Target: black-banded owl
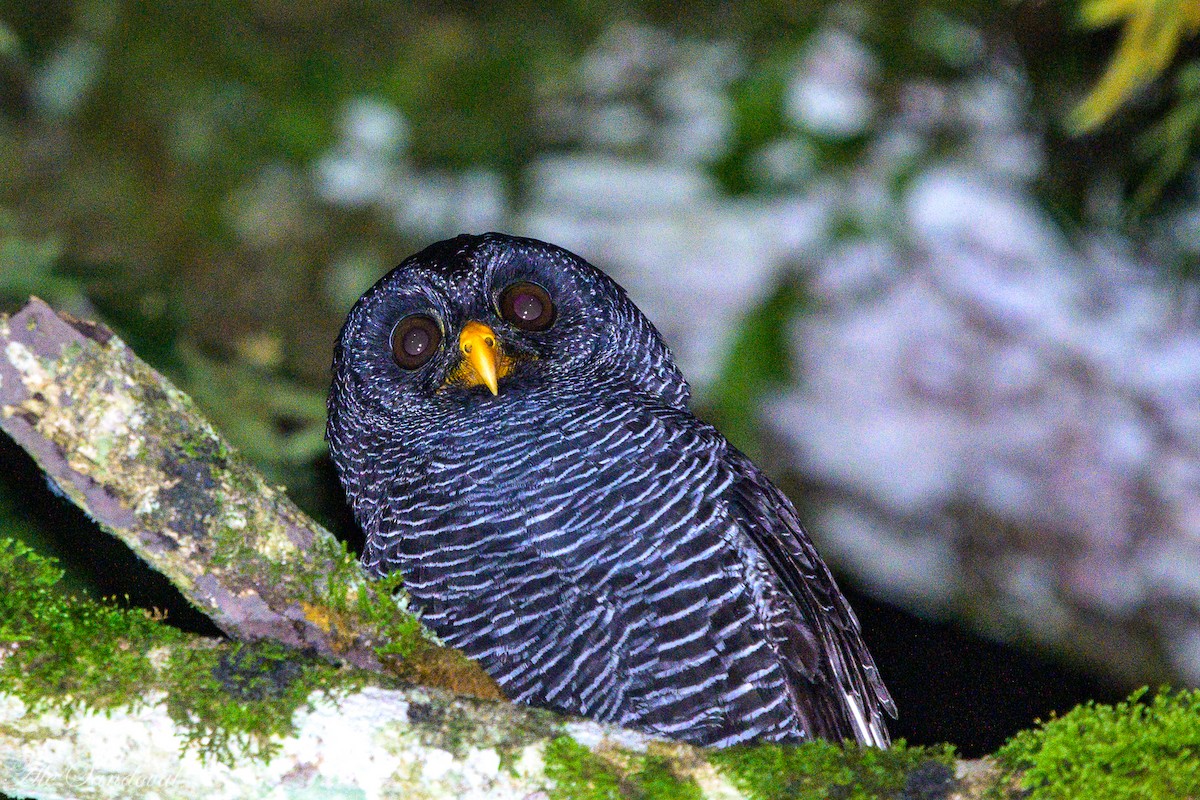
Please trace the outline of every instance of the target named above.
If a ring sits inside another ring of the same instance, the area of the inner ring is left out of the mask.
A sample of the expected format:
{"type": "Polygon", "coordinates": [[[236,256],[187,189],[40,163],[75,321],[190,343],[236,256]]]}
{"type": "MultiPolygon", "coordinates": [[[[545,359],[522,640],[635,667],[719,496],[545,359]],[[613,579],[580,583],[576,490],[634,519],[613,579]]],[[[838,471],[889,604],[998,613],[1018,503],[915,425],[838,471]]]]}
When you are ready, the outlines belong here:
{"type": "Polygon", "coordinates": [[[792,505],[745,456],[689,411],[689,388],[656,330],[613,280],[577,256],[544,242],[493,233],[442,241],[411,257],[380,280],[354,306],[336,344],[327,436],[338,472],[366,538],[364,565],[374,576],[401,570],[412,608],[441,639],[477,660],[513,700],[705,745],[725,746],[752,740],[787,742],[817,737],[887,746],[883,712],[896,713],[863,640],[854,614],[803,529],[792,505]]]}

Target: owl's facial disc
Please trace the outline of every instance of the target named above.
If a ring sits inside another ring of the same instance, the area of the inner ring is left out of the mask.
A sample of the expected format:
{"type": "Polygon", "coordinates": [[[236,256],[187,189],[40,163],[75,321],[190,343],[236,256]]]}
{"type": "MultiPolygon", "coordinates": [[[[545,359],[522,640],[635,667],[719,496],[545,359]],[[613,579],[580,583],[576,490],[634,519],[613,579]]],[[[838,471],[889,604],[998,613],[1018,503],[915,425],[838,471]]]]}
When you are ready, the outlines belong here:
{"type": "Polygon", "coordinates": [[[462,358],[458,365],[447,377],[445,385],[457,385],[467,387],[484,385],[496,396],[499,392],[498,381],[512,371],[514,360],[506,354],[499,338],[489,325],[473,320],[465,325],[459,337],[459,348],[462,358]]]}

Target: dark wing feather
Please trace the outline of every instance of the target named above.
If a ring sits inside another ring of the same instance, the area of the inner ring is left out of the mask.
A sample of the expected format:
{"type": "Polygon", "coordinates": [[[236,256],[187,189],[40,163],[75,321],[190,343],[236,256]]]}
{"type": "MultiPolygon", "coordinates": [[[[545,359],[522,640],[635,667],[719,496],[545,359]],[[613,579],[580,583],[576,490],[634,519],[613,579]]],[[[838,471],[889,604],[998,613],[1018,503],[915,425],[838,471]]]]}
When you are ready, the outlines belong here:
{"type": "Polygon", "coordinates": [[[727,461],[739,478],[728,490],[743,531],[758,548],[787,596],[768,597],[770,627],[778,650],[786,662],[800,714],[812,734],[834,739],[852,738],[863,744],[887,746],[889,738],[882,712],[896,717],[895,705],[862,638],[859,622],[804,530],[792,504],[747,457],[730,447],[727,461]]]}

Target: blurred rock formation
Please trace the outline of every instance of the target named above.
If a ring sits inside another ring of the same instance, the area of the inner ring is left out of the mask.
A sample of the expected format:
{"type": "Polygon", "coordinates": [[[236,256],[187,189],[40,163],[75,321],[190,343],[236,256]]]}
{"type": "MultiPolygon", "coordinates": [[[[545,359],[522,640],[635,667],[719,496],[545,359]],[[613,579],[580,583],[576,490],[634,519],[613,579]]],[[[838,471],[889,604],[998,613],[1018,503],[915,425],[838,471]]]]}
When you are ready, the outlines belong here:
{"type": "Polygon", "coordinates": [[[1111,241],[1087,237],[1079,247],[1070,245],[1020,191],[966,171],[927,173],[913,184],[899,213],[913,240],[906,246],[879,245],[870,254],[854,247],[832,254],[811,274],[819,310],[796,323],[794,345],[802,370],[797,387],[767,407],[767,421],[787,444],[792,466],[817,489],[821,511],[815,521],[826,552],[881,597],[934,614],[963,613],[997,635],[1022,637],[1103,664],[1130,680],[1200,680],[1200,317],[1196,297],[1169,285],[1111,241]]]}

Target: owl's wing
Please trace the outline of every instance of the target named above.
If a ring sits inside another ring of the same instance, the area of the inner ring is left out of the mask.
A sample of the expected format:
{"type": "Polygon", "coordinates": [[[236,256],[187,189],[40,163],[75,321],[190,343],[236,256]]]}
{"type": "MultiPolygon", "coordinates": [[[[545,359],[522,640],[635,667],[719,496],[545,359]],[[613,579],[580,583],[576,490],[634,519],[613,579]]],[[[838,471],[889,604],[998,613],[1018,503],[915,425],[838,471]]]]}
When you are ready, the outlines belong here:
{"type": "Polygon", "coordinates": [[[895,718],[896,707],[862,638],[859,622],[804,530],[792,504],[747,457],[730,447],[727,461],[738,477],[728,490],[733,513],[745,535],[757,546],[784,592],[767,590],[768,624],[778,651],[787,665],[793,691],[801,708],[799,713],[814,729],[813,734],[835,739],[852,737],[862,744],[886,747],[890,740],[882,714],[883,710],[895,718]]]}

